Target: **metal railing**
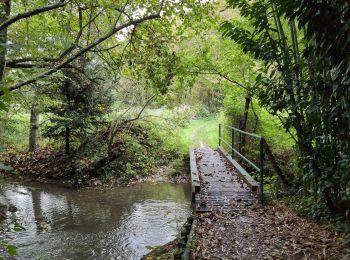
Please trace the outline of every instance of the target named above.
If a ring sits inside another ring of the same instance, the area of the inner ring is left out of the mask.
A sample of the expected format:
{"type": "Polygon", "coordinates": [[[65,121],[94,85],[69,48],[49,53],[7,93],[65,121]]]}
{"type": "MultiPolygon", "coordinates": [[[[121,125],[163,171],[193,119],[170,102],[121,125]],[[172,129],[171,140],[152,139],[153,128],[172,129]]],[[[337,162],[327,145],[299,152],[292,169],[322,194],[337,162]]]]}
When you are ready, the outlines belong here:
{"type": "Polygon", "coordinates": [[[260,194],[260,200],[262,205],[264,205],[264,201],[263,196],[264,195],[263,188],[264,165],[264,137],[258,135],[253,133],[246,132],[234,127],[225,125],[223,124],[219,124],[219,145],[220,147],[222,142],[226,145],[231,149],[232,158],[234,158],[235,154],[237,155],[251,166],[260,173],[260,190],[259,188],[260,194]],[[259,161],[260,159],[259,165],[257,165],[250,160],[241,153],[243,151],[239,151],[235,149],[235,134],[238,133],[253,137],[257,139],[259,139],[259,150],[260,152],[259,157],[259,161]],[[222,136],[222,127],[227,127],[225,128],[231,129],[231,144],[225,140],[222,136]]]}

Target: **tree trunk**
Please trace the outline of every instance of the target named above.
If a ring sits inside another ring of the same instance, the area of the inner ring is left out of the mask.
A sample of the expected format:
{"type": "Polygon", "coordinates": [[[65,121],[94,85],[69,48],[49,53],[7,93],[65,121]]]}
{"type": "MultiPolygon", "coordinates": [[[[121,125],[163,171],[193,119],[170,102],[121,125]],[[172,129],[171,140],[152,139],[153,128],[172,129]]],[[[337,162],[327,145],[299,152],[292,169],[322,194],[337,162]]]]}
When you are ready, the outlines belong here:
{"type": "Polygon", "coordinates": [[[280,179],[283,184],[286,188],[290,188],[290,183],[289,181],[283,173],[276,160],[269,146],[265,140],[263,144],[264,146],[264,150],[275,172],[280,179]]]}
{"type": "MultiPolygon", "coordinates": [[[[249,109],[251,101],[252,96],[249,94],[245,97],[245,102],[244,113],[240,123],[240,130],[245,131],[246,131],[246,125],[247,127],[249,109]]],[[[239,152],[241,153],[245,152],[243,150],[245,146],[246,140],[246,135],[244,134],[240,134],[239,137],[239,152]]]]}
{"type": "Polygon", "coordinates": [[[30,124],[29,143],[29,151],[31,152],[35,151],[38,147],[38,139],[39,121],[39,113],[36,104],[33,104],[31,109],[30,124]]]}
{"type": "Polygon", "coordinates": [[[70,152],[70,129],[67,125],[65,131],[65,153],[68,155],[70,152]]]}
{"type": "MultiPolygon", "coordinates": [[[[6,28],[0,31],[0,81],[2,81],[3,80],[6,63],[7,43],[7,28],[6,28]]],[[[1,0],[0,5],[0,24],[7,20],[10,14],[11,1],[9,0],[1,0]]]]}
{"type": "Polygon", "coordinates": [[[98,176],[99,172],[98,170],[110,163],[119,158],[121,155],[119,151],[110,151],[107,156],[100,159],[94,162],[90,165],[88,169],[85,170],[85,172],[88,176],[93,177],[94,177],[98,176]]]}

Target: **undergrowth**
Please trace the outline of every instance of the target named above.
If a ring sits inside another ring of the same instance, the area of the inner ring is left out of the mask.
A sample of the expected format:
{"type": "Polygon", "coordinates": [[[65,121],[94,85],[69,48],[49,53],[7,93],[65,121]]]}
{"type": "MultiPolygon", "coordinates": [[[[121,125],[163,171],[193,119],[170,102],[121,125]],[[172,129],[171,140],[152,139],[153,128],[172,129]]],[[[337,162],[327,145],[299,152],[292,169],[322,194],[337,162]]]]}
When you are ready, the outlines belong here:
{"type": "Polygon", "coordinates": [[[156,173],[160,166],[164,166],[169,164],[173,164],[178,160],[182,160],[183,156],[179,150],[179,143],[176,135],[169,135],[170,138],[164,139],[158,133],[156,129],[146,124],[138,124],[129,130],[119,133],[116,138],[116,142],[123,146],[122,156],[111,164],[104,168],[106,175],[106,179],[111,178],[117,178],[119,182],[126,183],[136,176],[147,176],[156,173]]]}
{"type": "Polygon", "coordinates": [[[22,175],[28,175],[38,179],[43,178],[67,182],[79,187],[86,186],[93,186],[103,184],[125,184],[136,178],[142,177],[154,174],[158,171],[161,166],[171,166],[173,176],[177,172],[181,172],[180,168],[184,155],[181,151],[182,143],[179,136],[167,128],[157,128],[153,124],[139,123],[134,124],[130,127],[118,132],[115,136],[112,150],[108,150],[108,146],[104,137],[100,135],[90,139],[87,143],[76,148],[72,154],[67,155],[60,149],[47,147],[40,149],[33,153],[24,151],[20,152],[15,151],[5,154],[0,155],[0,160],[13,167],[22,175]]]}
{"type": "MultiPolygon", "coordinates": [[[[332,231],[337,232],[343,235],[343,243],[346,248],[350,248],[350,221],[343,216],[331,214],[327,209],[325,203],[312,197],[307,196],[303,195],[293,195],[291,196],[286,196],[282,198],[282,201],[287,204],[290,208],[298,214],[302,216],[313,220],[323,225],[327,228],[332,231]]],[[[350,250],[347,251],[350,257],[350,250]]]]}

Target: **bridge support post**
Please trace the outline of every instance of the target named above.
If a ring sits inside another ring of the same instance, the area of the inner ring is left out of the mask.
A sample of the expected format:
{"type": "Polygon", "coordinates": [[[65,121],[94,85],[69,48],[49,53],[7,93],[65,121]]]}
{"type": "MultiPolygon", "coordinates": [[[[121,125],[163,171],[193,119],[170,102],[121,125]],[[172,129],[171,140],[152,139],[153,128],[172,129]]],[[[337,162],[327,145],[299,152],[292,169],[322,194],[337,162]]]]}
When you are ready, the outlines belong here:
{"type": "Polygon", "coordinates": [[[231,150],[233,160],[234,158],[235,153],[234,150],[234,137],[235,137],[234,133],[234,129],[231,129],[232,133],[231,134],[231,140],[232,138],[231,145],[232,149],[231,150]]]}
{"type": "Polygon", "coordinates": [[[221,146],[221,124],[219,124],[219,146],[221,146]]]}
{"type": "Polygon", "coordinates": [[[264,138],[261,138],[260,141],[260,198],[262,206],[264,205],[264,193],[263,189],[264,189],[263,185],[264,179],[263,180],[264,174],[264,142],[264,138]]]}

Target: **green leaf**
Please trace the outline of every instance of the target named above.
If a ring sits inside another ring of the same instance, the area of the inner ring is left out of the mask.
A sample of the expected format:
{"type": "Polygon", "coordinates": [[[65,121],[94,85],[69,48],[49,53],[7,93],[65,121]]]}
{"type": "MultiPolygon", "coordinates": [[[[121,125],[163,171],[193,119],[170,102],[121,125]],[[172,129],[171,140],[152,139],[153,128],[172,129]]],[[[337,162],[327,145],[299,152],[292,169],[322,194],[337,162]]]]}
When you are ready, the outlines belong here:
{"type": "Polygon", "coordinates": [[[7,245],[6,248],[7,252],[10,256],[14,256],[17,255],[17,247],[13,245],[7,245]]]}
{"type": "Polygon", "coordinates": [[[25,230],[25,228],[19,224],[17,223],[15,223],[14,230],[15,231],[17,232],[25,230]]]}
{"type": "Polygon", "coordinates": [[[0,170],[3,170],[7,172],[10,172],[14,170],[14,168],[1,162],[0,163],[0,170]]]}
{"type": "Polygon", "coordinates": [[[8,108],[5,103],[0,100],[0,112],[2,110],[7,112],[8,110],[8,108]]]}

